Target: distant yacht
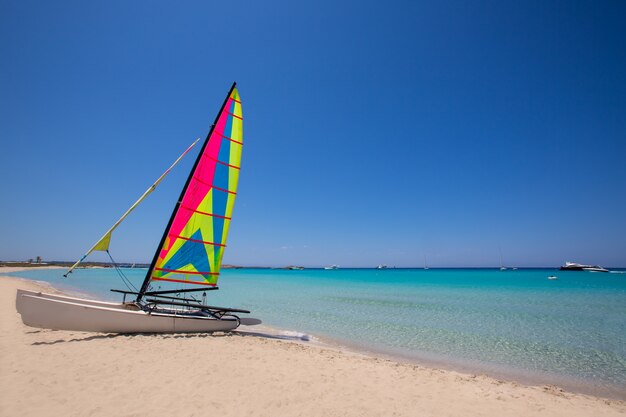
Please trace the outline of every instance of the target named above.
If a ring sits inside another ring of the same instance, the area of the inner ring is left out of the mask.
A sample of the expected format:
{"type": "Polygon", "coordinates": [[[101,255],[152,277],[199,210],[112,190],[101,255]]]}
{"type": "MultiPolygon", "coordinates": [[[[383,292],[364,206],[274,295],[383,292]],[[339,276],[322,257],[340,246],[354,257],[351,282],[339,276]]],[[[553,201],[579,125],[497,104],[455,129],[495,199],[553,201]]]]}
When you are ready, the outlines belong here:
{"type": "Polygon", "coordinates": [[[330,266],[324,267],[325,270],[334,270],[339,269],[339,266],[335,264],[330,266]]]}
{"type": "Polygon", "coordinates": [[[502,252],[500,248],[500,270],[503,271],[508,269],[503,265],[502,256],[502,252]]]}
{"type": "Polygon", "coordinates": [[[562,270],[575,271],[599,272],[609,272],[609,270],[597,265],[590,265],[580,264],[572,262],[567,262],[558,269],[562,270]]]}
{"type": "Polygon", "coordinates": [[[383,264],[379,264],[376,268],[377,269],[387,269],[387,265],[383,264]]]}
{"type": "Polygon", "coordinates": [[[550,276],[549,275],[547,279],[550,280],[556,280],[559,278],[553,275],[550,276]]]}

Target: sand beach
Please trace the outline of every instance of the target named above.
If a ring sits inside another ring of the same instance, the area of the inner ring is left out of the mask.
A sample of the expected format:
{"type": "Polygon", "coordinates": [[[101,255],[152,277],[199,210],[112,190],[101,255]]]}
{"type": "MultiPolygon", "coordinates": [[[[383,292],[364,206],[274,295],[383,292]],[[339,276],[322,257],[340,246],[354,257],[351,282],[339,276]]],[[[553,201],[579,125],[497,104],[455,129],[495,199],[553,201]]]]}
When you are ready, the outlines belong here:
{"type": "MultiPolygon", "coordinates": [[[[554,386],[528,386],[481,375],[473,375],[403,363],[312,344],[302,340],[282,340],[247,328],[227,334],[197,335],[122,335],[40,330],[23,325],[15,308],[15,290],[19,288],[56,291],[43,283],[2,276],[0,280],[0,393],[0,416],[138,416],[167,413],[179,416],[201,416],[215,414],[226,416],[602,416],[626,416],[626,402],[571,393],[554,386]]],[[[0,272],[11,272],[11,268],[3,268],[0,272]]]]}

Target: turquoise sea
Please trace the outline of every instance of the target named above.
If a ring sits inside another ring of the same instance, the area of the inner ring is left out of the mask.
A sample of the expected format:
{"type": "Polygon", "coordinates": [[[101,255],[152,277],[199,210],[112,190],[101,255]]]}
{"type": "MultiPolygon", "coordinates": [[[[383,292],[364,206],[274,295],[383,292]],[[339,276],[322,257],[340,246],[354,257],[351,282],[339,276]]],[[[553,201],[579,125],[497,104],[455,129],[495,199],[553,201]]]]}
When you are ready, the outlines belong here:
{"type": "MultiPolygon", "coordinates": [[[[223,270],[219,285],[221,290],[208,293],[208,304],[249,309],[267,325],[290,331],[300,332],[351,347],[407,360],[465,371],[484,373],[531,383],[556,384],[574,390],[626,399],[626,273],[563,272],[552,269],[524,269],[503,271],[491,269],[395,269],[379,270],[353,269],[296,271],[263,269],[223,270]],[[547,280],[548,275],[556,275],[559,280],[547,280]]],[[[77,271],[68,278],[63,278],[61,270],[28,270],[11,275],[49,282],[60,289],[92,295],[102,299],[119,300],[118,295],[108,292],[110,288],[125,289],[114,269],[89,269],[77,271]]],[[[124,269],[126,276],[138,287],[146,273],[146,269],[124,269]]]]}

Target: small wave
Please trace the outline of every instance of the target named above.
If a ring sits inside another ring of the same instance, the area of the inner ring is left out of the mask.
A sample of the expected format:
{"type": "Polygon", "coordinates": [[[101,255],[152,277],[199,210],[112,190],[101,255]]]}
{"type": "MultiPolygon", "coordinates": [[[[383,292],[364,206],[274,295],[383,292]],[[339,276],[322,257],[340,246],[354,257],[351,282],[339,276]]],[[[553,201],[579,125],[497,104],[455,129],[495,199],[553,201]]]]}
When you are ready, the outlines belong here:
{"type": "Polygon", "coordinates": [[[311,336],[305,333],[304,333],[293,331],[286,330],[279,333],[283,336],[284,336],[288,337],[292,339],[298,339],[304,341],[309,341],[311,340],[311,336]]]}

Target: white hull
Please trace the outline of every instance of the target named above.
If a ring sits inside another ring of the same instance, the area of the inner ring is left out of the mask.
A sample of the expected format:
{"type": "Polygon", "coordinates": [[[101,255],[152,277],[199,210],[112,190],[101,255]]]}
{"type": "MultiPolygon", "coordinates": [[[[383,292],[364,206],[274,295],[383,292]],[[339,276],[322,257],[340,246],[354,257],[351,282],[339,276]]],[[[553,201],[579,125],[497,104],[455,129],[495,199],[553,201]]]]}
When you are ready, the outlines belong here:
{"type": "Polygon", "coordinates": [[[99,307],[123,309],[133,309],[133,304],[131,303],[126,304],[120,303],[109,302],[72,297],[26,290],[18,289],[16,297],[16,308],[18,313],[22,314],[22,295],[29,295],[49,299],[69,302],[99,307]]]}
{"type": "Polygon", "coordinates": [[[63,330],[114,333],[174,333],[228,331],[237,328],[239,324],[239,319],[233,316],[225,316],[219,320],[211,317],[185,315],[169,313],[149,313],[139,309],[132,304],[111,303],[18,290],[16,301],[17,310],[21,314],[24,324],[33,327],[57,330],[63,330]]]}
{"type": "Polygon", "coordinates": [[[561,270],[581,271],[594,272],[610,272],[610,271],[597,265],[587,265],[570,262],[566,262],[565,265],[558,268],[561,270]]]}
{"type": "Polygon", "coordinates": [[[610,271],[606,269],[601,267],[593,267],[589,268],[583,268],[583,271],[590,272],[608,272],[610,271]]]}

